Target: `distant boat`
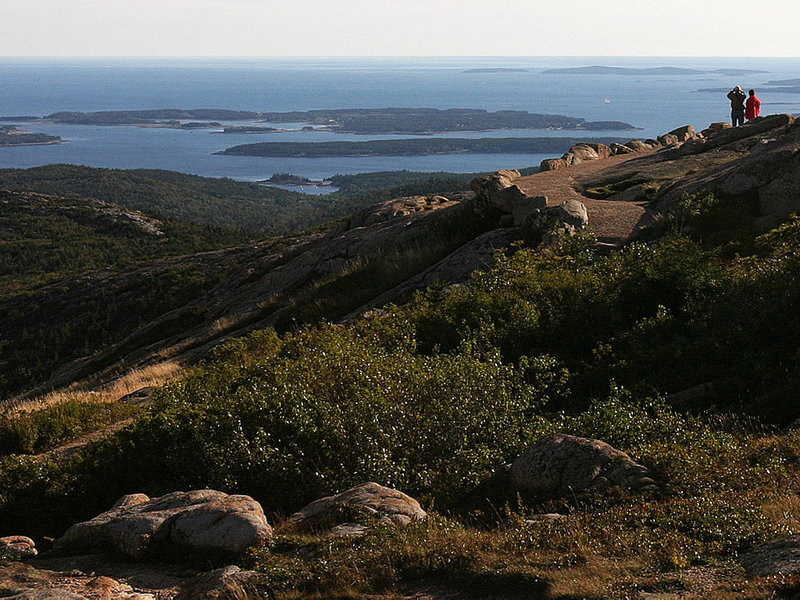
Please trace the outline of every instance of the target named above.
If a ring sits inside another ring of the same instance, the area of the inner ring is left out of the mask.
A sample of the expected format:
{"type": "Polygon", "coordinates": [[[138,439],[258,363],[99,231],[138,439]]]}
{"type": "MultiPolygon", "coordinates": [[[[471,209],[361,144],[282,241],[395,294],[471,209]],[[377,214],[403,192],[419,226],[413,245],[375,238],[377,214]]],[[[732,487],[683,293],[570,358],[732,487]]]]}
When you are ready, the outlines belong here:
{"type": "Polygon", "coordinates": [[[610,104],[611,102],[611,100],[609,99],[605,99],[604,102],[606,104],[610,104]]]}

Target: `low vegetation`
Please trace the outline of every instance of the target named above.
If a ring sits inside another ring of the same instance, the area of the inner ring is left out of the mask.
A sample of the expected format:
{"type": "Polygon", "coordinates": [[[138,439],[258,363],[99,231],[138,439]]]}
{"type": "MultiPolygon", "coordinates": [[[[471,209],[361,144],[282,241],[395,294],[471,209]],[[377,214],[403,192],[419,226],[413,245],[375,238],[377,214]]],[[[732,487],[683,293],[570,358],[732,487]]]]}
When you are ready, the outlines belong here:
{"type": "MultiPolygon", "coordinates": [[[[107,509],[120,495],[136,490],[152,495],[206,486],[256,497],[279,527],[272,547],[241,559],[263,573],[265,588],[282,598],[353,598],[426,589],[503,591],[508,597],[579,598],[635,598],[640,592],[673,593],[701,589],[703,598],[764,598],[793,591],[791,578],[748,581],[732,559],[754,545],[781,534],[800,533],[800,435],[777,430],[795,419],[800,363],[795,341],[800,333],[800,219],[793,218],[764,234],[744,225],[751,207],[745,199],[702,196],[688,199],[650,235],[654,239],[602,257],[592,250],[591,239],[567,238],[554,250],[531,250],[516,245],[489,271],[476,273],[467,285],[418,293],[410,302],[346,326],[318,323],[281,333],[266,329],[221,345],[206,362],[158,391],[148,412],[124,429],[63,461],[30,456],[60,438],[73,420],[92,423],[96,413],[47,412],[14,416],[2,424],[7,455],[0,460],[0,524],[41,537],[55,537],[69,524],[107,509]],[[584,493],[557,500],[508,492],[501,469],[533,441],[552,431],[604,439],[650,469],[660,488],[650,496],[584,493]],[[418,498],[433,516],[402,530],[378,526],[358,540],[308,537],[280,528],[281,518],[310,500],[368,480],[396,487],[418,498]],[[679,405],[680,392],[702,383],[710,392],[689,406],[679,405]],[[529,522],[529,514],[556,512],[565,518],[529,522]]],[[[308,288],[309,303],[330,297],[330,288],[317,296],[308,288]]]]}

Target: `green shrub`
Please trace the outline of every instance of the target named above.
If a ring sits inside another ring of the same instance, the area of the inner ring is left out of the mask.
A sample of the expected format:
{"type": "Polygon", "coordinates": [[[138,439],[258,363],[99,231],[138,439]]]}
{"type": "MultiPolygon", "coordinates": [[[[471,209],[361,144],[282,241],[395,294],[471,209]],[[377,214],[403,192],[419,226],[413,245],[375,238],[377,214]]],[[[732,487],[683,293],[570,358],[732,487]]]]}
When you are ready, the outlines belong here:
{"type": "Polygon", "coordinates": [[[42,409],[0,418],[0,456],[7,454],[33,454],[53,447],[61,443],[78,437],[88,432],[97,431],[140,412],[141,408],[129,404],[113,403],[105,403],[94,401],[68,400],[42,409]]]}

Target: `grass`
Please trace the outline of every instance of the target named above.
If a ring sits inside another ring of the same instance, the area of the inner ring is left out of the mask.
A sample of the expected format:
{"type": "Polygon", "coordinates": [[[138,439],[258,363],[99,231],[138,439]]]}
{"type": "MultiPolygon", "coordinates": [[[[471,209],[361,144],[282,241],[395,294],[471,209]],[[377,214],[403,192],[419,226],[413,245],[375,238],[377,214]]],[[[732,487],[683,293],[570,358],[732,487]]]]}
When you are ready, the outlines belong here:
{"type": "Polygon", "coordinates": [[[40,397],[18,402],[8,407],[8,411],[0,420],[0,456],[10,454],[33,454],[52,449],[62,443],[74,440],[86,434],[104,430],[120,422],[142,414],[142,407],[137,403],[119,403],[120,399],[127,395],[148,387],[157,387],[174,378],[184,369],[175,362],[166,362],[133,371],[98,390],[69,389],[53,392],[40,397]]]}

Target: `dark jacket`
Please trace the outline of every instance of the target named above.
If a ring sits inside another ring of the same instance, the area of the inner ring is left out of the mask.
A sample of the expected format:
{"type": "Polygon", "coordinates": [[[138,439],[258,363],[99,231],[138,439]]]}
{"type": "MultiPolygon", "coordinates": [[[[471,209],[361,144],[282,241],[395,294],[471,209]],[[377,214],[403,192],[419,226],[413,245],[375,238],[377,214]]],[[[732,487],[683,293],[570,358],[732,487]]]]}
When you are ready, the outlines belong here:
{"type": "Polygon", "coordinates": [[[727,97],[731,102],[731,109],[733,110],[740,111],[738,110],[745,111],[745,103],[746,95],[743,90],[732,89],[727,95],[727,97]]]}

